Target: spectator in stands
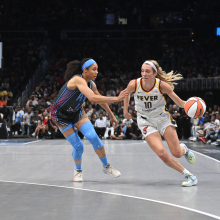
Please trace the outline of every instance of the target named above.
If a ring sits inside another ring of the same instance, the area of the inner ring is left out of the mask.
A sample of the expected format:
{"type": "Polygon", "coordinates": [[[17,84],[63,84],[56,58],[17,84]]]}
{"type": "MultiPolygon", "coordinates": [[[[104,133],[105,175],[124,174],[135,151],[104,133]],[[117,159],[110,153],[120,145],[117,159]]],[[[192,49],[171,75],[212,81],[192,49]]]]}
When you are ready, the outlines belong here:
{"type": "Polygon", "coordinates": [[[105,139],[110,139],[112,134],[114,134],[114,129],[110,121],[110,117],[108,116],[106,116],[106,130],[104,136],[105,139]]]}
{"type": "Polygon", "coordinates": [[[38,140],[40,132],[42,131],[43,134],[45,132],[48,118],[47,114],[44,112],[43,112],[41,116],[40,115],[41,119],[42,120],[38,121],[38,124],[36,128],[34,134],[33,132],[32,136],[37,138],[38,140]]]}
{"type": "Polygon", "coordinates": [[[141,140],[143,135],[142,134],[142,133],[138,127],[137,123],[138,122],[134,121],[131,126],[131,131],[130,129],[129,136],[134,140],[141,140]]]}
{"type": "Polygon", "coordinates": [[[32,110],[29,108],[27,113],[24,113],[23,117],[23,121],[21,122],[22,134],[23,135],[28,134],[26,135],[30,135],[30,129],[31,121],[31,117],[33,114],[32,115],[32,110]],[[27,129],[27,133],[26,131],[27,129]]]}
{"type": "Polygon", "coordinates": [[[24,112],[24,110],[22,109],[25,109],[20,106],[16,107],[18,108],[18,112],[21,113],[21,114],[23,118],[24,112]]]}
{"type": "Polygon", "coordinates": [[[209,113],[207,112],[205,112],[204,116],[205,118],[203,119],[203,123],[205,126],[207,122],[208,124],[210,121],[209,113]]]}
{"type": "Polygon", "coordinates": [[[8,94],[7,93],[6,89],[3,89],[1,86],[0,89],[0,98],[3,97],[4,97],[8,94]]]}
{"type": "Polygon", "coordinates": [[[95,122],[97,118],[97,117],[96,113],[92,113],[91,118],[91,120],[90,120],[94,127],[95,123],[95,122]]]}
{"type": "Polygon", "coordinates": [[[207,140],[207,136],[208,138],[212,132],[213,133],[219,126],[219,122],[220,116],[218,113],[217,117],[217,119],[215,115],[212,115],[211,117],[211,121],[210,123],[206,123],[206,125],[203,130],[199,130],[198,133],[202,135],[203,135],[203,137],[199,137],[199,140],[203,142],[204,143],[206,143],[209,138],[207,140]]]}
{"type": "Polygon", "coordinates": [[[43,97],[43,89],[41,87],[37,86],[34,92],[33,93],[33,94],[38,100],[43,97]]]}
{"type": "Polygon", "coordinates": [[[28,104],[30,105],[30,101],[31,101],[33,106],[34,106],[38,105],[38,101],[36,99],[34,95],[31,95],[27,103],[28,104]]]}
{"type": "Polygon", "coordinates": [[[18,108],[15,108],[14,113],[13,111],[12,122],[11,128],[12,134],[14,131],[14,134],[20,133],[21,124],[22,120],[22,116],[21,113],[18,112],[18,108]]]}
{"type": "Polygon", "coordinates": [[[43,133],[43,137],[45,137],[53,139],[55,138],[58,132],[58,128],[51,119],[51,117],[52,116],[48,115],[48,119],[46,123],[45,132],[43,133]]]}
{"type": "Polygon", "coordinates": [[[92,104],[89,104],[88,109],[89,109],[87,113],[87,116],[92,116],[93,112],[92,104]]]}
{"type": "Polygon", "coordinates": [[[5,105],[4,103],[2,109],[0,106],[0,113],[4,114],[3,115],[3,119],[8,123],[10,120],[10,110],[6,107],[6,103],[5,105]]]}
{"type": "Polygon", "coordinates": [[[120,120],[119,123],[114,131],[114,132],[115,133],[110,136],[112,137],[110,138],[119,140],[124,139],[126,138],[126,133],[127,127],[124,125],[122,120],[120,120]]]}
{"type": "Polygon", "coordinates": [[[100,118],[96,119],[94,126],[96,132],[100,139],[103,139],[101,138],[105,136],[104,135],[106,128],[106,120],[103,119],[103,114],[101,113],[100,112],[99,117],[100,118]]]}
{"type": "Polygon", "coordinates": [[[31,116],[29,128],[29,132],[31,135],[36,128],[38,124],[38,123],[41,119],[41,117],[39,115],[39,111],[37,110],[33,113],[35,114],[31,116]]]}
{"type": "Polygon", "coordinates": [[[1,87],[4,89],[2,90],[7,90],[9,87],[9,83],[8,82],[9,80],[5,78],[3,84],[2,82],[1,87]]]}
{"type": "Polygon", "coordinates": [[[203,122],[205,118],[204,116],[200,116],[198,119],[194,119],[194,123],[192,127],[191,132],[192,135],[189,139],[189,140],[194,141],[196,141],[198,136],[198,132],[196,131],[201,130],[204,128],[204,124],[203,122]]]}
{"type": "Polygon", "coordinates": [[[7,100],[6,102],[5,97],[0,97],[0,106],[1,108],[4,104],[7,105],[7,100]]]}
{"type": "Polygon", "coordinates": [[[134,137],[133,136],[129,134],[132,133],[133,133],[132,122],[133,124],[133,119],[126,120],[128,119],[124,118],[123,120],[123,124],[126,125],[127,128],[126,135],[127,138],[130,136],[134,137]]]}

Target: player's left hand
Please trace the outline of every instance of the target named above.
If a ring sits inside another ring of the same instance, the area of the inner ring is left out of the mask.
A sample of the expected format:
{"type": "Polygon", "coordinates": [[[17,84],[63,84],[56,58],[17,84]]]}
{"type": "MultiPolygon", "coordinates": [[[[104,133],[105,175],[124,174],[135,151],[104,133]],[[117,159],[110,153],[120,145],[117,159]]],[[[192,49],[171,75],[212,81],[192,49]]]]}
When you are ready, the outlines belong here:
{"type": "Polygon", "coordinates": [[[112,116],[111,118],[110,116],[110,121],[112,124],[114,128],[115,130],[118,124],[118,120],[114,117],[116,116],[112,116]]]}

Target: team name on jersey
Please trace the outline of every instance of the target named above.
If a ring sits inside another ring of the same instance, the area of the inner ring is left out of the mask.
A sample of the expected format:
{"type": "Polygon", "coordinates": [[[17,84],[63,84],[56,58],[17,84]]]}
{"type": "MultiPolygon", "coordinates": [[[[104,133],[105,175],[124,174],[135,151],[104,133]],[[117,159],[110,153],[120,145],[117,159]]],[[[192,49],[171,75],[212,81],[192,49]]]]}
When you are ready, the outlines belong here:
{"type": "Polygon", "coordinates": [[[137,99],[141,100],[142,101],[153,101],[158,100],[158,96],[141,96],[137,95],[137,99]]]}

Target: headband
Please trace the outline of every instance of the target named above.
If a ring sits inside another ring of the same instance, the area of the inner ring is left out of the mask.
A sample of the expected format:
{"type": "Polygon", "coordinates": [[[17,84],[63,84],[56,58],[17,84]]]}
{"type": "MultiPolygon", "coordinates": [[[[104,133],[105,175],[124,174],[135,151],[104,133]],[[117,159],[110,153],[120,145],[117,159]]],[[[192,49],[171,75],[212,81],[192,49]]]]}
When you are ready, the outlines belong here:
{"type": "Polygon", "coordinates": [[[157,73],[157,69],[155,65],[155,64],[150,61],[146,61],[143,63],[148,64],[151,66],[152,66],[152,67],[157,73]]]}
{"type": "Polygon", "coordinates": [[[87,68],[93,64],[96,63],[93,59],[90,59],[86,61],[82,66],[82,70],[84,70],[84,68],[87,68]]]}

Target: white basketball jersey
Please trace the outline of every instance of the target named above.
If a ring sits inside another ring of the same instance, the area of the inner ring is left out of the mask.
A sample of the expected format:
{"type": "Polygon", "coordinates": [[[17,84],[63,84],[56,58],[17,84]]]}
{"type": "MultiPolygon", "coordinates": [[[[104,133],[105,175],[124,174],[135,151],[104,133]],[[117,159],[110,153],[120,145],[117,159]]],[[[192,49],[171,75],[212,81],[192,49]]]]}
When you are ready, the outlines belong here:
{"type": "Polygon", "coordinates": [[[165,109],[166,101],[164,96],[160,90],[160,79],[156,78],[155,83],[151,90],[150,91],[146,91],[143,89],[142,82],[142,78],[138,78],[136,81],[136,89],[134,93],[135,107],[136,107],[137,115],[139,116],[148,117],[146,118],[156,117],[162,113],[165,109]]]}

